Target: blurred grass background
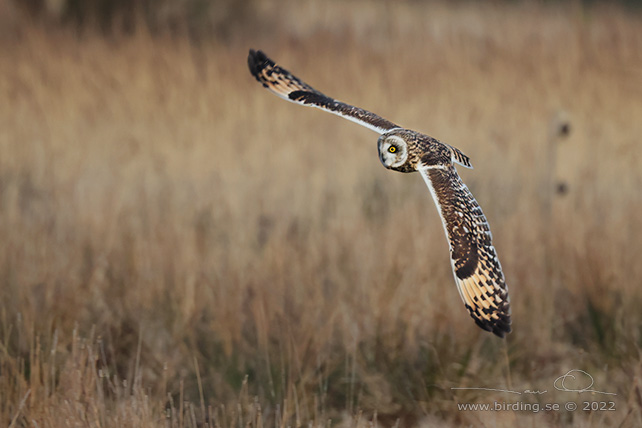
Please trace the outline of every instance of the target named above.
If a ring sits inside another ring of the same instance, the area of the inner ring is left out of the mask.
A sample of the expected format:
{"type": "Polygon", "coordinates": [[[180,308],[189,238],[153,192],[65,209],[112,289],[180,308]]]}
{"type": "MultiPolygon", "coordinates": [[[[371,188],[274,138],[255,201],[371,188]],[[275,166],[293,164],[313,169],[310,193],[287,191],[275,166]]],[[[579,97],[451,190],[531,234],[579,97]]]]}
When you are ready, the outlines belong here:
{"type": "Polygon", "coordinates": [[[1,1],[0,6],[0,343],[0,424],[4,426],[461,426],[639,426],[642,422],[641,359],[642,209],[642,27],[638,9],[603,3],[287,1],[204,2],[1,1]],[[478,329],[467,315],[454,286],[439,216],[421,178],[382,169],[376,154],[376,134],[330,115],[285,103],[261,88],[246,71],[246,54],[249,47],[261,49],[318,89],[452,144],[470,156],[476,169],[460,172],[486,212],[511,293],[514,332],[503,341],[478,329]],[[514,396],[478,391],[454,391],[454,386],[549,391],[521,399],[535,403],[614,399],[618,410],[611,412],[461,412],[456,403],[514,402],[514,396]],[[595,377],[594,389],[616,393],[617,397],[555,391],[553,380],[572,369],[583,369],[595,377]]]}

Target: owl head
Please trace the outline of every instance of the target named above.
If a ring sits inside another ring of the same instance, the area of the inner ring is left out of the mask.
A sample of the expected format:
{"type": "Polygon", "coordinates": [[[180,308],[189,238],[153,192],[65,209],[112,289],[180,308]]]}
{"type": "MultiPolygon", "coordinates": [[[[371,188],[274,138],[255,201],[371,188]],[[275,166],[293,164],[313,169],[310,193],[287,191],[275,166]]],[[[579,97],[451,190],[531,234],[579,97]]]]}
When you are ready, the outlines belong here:
{"type": "Polygon", "coordinates": [[[378,140],[378,150],[380,160],[385,167],[389,169],[405,172],[407,170],[414,170],[409,161],[409,145],[412,141],[412,137],[406,134],[405,130],[397,129],[381,135],[378,140]]]}
{"type": "Polygon", "coordinates": [[[401,172],[411,172],[416,171],[420,163],[426,166],[450,167],[455,163],[468,168],[472,168],[469,158],[459,150],[421,133],[401,128],[396,128],[381,135],[378,141],[378,148],[380,161],[386,168],[401,172]]]}

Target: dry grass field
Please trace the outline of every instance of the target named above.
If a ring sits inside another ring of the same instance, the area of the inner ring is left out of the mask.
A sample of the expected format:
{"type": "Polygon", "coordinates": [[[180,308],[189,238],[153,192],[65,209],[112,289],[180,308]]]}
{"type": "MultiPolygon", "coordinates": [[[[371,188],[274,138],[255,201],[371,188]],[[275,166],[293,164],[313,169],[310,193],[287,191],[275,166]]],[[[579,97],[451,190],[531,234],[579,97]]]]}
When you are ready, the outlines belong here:
{"type": "Polygon", "coordinates": [[[256,16],[227,37],[190,43],[186,37],[154,36],[141,29],[130,35],[103,36],[23,22],[0,35],[0,427],[53,427],[520,426],[642,426],[642,97],[642,17],[619,8],[515,4],[295,1],[261,5],[256,16]],[[514,331],[504,341],[478,329],[466,312],[454,285],[441,223],[427,189],[418,174],[401,174],[383,169],[377,157],[375,133],[327,114],[284,102],[261,88],[247,72],[246,55],[249,47],[261,49],[320,90],[456,146],[470,156],[476,169],[459,171],[487,214],[511,294],[514,331]],[[559,410],[463,411],[457,404],[493,403],[560,404],[559,410]],[[579,376],[566,387],[616,393],[557,391],[554,380],[574,368],[591,374],[596,383],[591,387],[579,376]],[[613,402],[607,410],[586,410],[584,402],[613,402]],[[451,388],[483,388],[541,392],[537,394],[451,388]],[[580,405],[574,412],[563,407],[571,401],[580,405]]]}

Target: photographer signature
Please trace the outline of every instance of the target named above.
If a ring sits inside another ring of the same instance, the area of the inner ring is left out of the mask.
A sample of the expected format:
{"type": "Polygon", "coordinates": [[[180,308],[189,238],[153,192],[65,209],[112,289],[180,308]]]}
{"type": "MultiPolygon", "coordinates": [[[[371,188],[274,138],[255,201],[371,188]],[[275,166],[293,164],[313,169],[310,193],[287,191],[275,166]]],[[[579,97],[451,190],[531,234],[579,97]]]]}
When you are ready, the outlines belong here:
{"type": "MultiPolygon", "coordinates": [[[[579,393],[588,392],[607,395],[617,395],[616,393],[594,390],[596,389],[591,389],[594,384],[594,380],[592,376],[585,371],[578,369],[573,369],[555,379],[553,385],[556,390],[567,392],[575,392],[579,393]],[[581,388],[574,384],[586,385],[585,387],[581,388]]],[[[547,393],[548,389],[543,391],[526,389],[522,391],[518,391],[502,389],[475,387],[452,387],[451,390],[478,390],[502,392],[520,395],[525,394],[532,394],[539,395],[547,393]]]]}

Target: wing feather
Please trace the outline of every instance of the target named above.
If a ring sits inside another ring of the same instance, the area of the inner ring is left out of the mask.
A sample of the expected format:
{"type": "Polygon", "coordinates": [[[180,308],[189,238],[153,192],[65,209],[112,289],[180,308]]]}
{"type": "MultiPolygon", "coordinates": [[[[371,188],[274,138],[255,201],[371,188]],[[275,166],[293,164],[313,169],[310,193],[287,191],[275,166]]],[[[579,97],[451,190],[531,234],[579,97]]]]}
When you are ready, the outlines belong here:
{"type": "Polygon", "coordinates": [[[371,112],[362,109],[336,100],[321,93],[286,70],[277,65],[261,51],[249,50],[248,66],[253,76],[266,88],[283,99],[303,105],[312,106],[348,119],[381,134],[399,127],[399,126],[371,112]]]}
{"type": "Polygon", "coordinates": [[[492,237],[488,223],[479,205],[467,187],[461,180],[453,166],[428,167],[421,164],[418,169],[431,192],[443,223],[450,249],[451,263],[456,284],[461,297],[470,315],[481,328],[502,337],[511,331],[510,302],[503,272],[492,243],[492,237]]]}

